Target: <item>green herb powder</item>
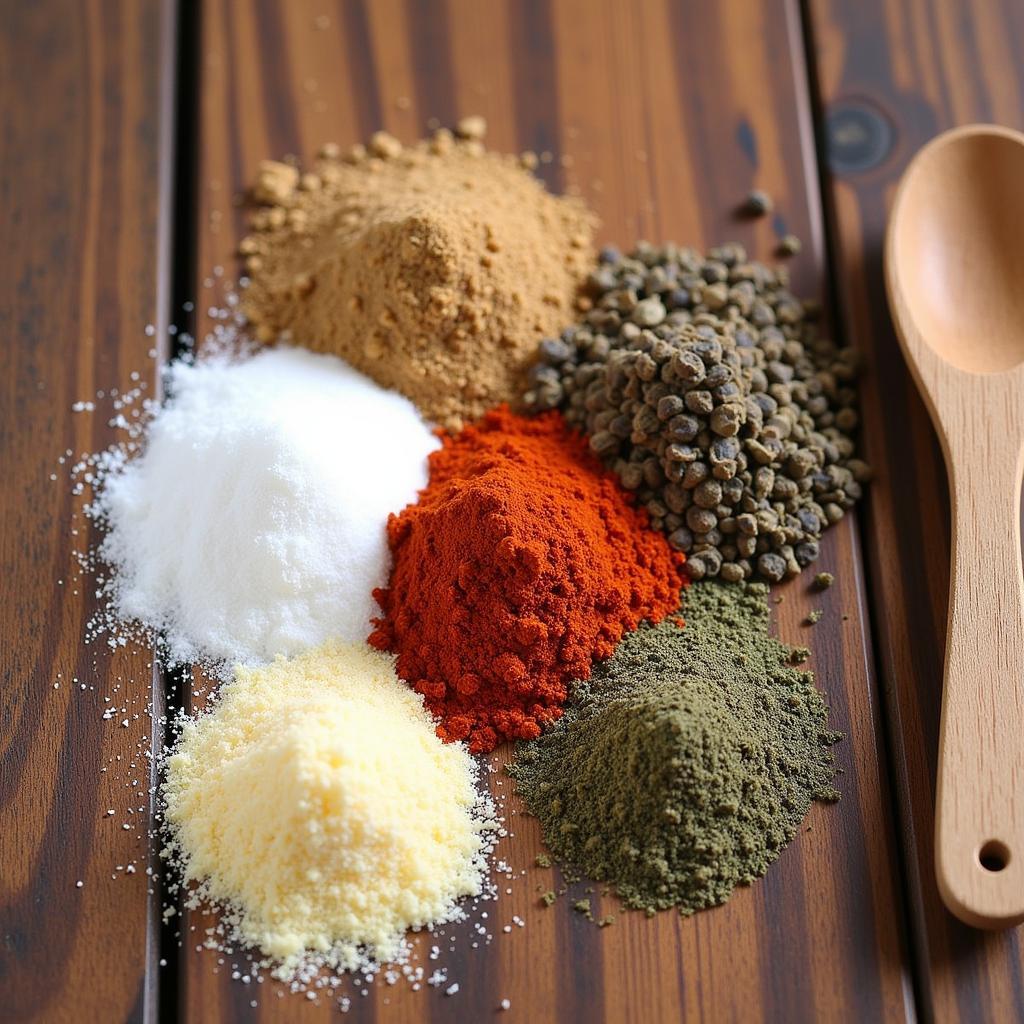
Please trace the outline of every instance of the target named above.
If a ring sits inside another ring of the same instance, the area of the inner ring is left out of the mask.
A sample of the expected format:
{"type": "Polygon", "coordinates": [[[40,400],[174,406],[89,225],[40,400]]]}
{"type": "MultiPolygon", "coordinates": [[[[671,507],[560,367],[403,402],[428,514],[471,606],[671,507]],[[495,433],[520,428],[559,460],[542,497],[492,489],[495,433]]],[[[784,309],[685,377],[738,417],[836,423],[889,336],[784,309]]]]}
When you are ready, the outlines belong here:
{"type": "Polygon", "coordinates": [[[704,581],[688,588],[685,629],[669,620],[626,636],[611,659],[595,667],[591,680],[577,684],[565,714],[545,736],[520,746],[517,762],[509,768],[530,811],[540,819],[546,843],[557,858],[595,880],[611,882],[626,905],[651,912],[676,906],[684,915],[725,902],[735,887],[760,877],[796,833],[813,800],[837,801],[831,745],[842,737],[827,729],[827,707],[813,684],[813,674],[793,667],[793,650],[769,636],[768,588],[763,585],[704,581]]]}

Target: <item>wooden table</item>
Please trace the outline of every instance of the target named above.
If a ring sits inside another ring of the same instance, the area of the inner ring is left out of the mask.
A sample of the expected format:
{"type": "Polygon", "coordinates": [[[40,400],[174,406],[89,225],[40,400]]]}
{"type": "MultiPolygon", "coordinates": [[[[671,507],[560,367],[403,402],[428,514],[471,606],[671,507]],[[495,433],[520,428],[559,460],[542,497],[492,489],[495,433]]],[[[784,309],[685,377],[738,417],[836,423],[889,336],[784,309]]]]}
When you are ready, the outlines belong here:
{"type": "MultiPolygon", "coordinates": [[[[160,885],[151,879],[149,767],[140,752],[154,726],[144,707],[178,699],[146,651],[81,644],[96,599],[75,573],[73,553],[91,542],[60,460],[111,443],[109,392],[144,381],[153,395],[188,298],[199,307],[192,330],[207,332],[222,273],[231,277],[240,226],[235,198],[264,156],[311,156],[323,142],[354,143],[382,126],[407,141],[469,113],[486,116],[492,147],[552,154],[538,170],[553,189],[578,188],[603,218],[602,239],[628,245],[639,237],[704,246],[736,238],[765,259],[787,231],[805,240],[792,269],[797,290],[829,299],[836,330],[864,351],[864,447],[878,474],[862,511],[828,534],[821,562],[839,584],[813,601],[801,583],[783,588],[777,628],[786,639],[812,643],[813,665],[846,740],[838,748],[843,798],[838,807],[814,807],[809,825],[763,880],[719,909],[692,917],[628,915],[601,932],[562,905],[540,910],[531,874],[496,909],[527,921],[482,952],[462,945],[450,975],[462,985],[458,996],[377,985],[350,1010],[357,1021],[489,1020],[508,997],[510,1021],[1024,1020],[1021,933],[981,934],[961,926],[942,909],[931,871],[934,773],[948,574],[948,507],[941,456],[888,324],[879,249],[892,188],[914,149],[944,127],[980,119],[1024,128],[1024,6],[1015,0],[969,5],[956,0],[507,0],[207,0],[201,6],[154,0],[22,3],[0,3],[0,338],[3,596],[0,611],[0,1019],[16,1021],[328,1020],[332,1007],[232,980],[214,954],[196,951],[205,921],[183,915],[162,926],[160,885]],[[737,220],[733,209],[752,186],[775,197],[775,214],[758,221],[737,220]],[[800,621],[813,604],[826,612],[810,638],[800,621]],[[71,409],[105,390],[94,413],[71,409]]],[[[501,853],[525,866],[540,848],[536,830],[522,817],[501,853]]]]}

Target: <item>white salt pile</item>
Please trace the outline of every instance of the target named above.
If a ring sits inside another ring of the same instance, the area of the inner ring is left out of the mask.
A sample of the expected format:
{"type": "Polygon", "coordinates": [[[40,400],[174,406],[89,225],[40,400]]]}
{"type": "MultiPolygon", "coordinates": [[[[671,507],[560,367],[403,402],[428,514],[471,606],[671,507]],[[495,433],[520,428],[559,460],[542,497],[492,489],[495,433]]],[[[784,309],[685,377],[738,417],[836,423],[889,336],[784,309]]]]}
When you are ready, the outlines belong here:
{"type": "Polygon", "coordinates": [[[100,553],[116,569],[109,587],[117,615],[163,634],[171,663],[256,664],[318,646],[329,638],[361,642],[369,633],[373,588],[385,585],[390,567],[385,527],[388,514],[404,507],[427,482],[426,457],[439,443],[408,400],[378,386],[336,358],[293,349],[272,349],[240,361],[220,354],[192,363],[178,362],[168,371],[169,400],[148,426],[143,454],[107,478],[95,506],[110,528],[100,553]]]}

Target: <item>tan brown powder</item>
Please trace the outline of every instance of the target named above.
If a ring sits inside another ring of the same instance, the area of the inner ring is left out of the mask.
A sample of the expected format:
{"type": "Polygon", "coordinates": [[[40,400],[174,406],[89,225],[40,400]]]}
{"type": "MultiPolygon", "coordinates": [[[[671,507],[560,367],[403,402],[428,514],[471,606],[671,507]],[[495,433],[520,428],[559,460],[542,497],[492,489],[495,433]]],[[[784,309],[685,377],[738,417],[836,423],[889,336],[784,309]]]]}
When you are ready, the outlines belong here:
{"type": "Polygon", "coordinates": [[[251,194],[261,206],[252,217],[252,232],[240,246],[251,281],[242,304],[261,341],[270,342],[283,335],[293,343],[339,355],[386,387],[398,389],[416,403],[427,417],[453,430],[522,392],[524,369],[533,361],[538,340],[571,322],[578,286],[591,265],[594,218],[578,199],[552,196],[515,158],[486,151],[481,143],[482,121],[468,118],[462,140],[445,131],[406,149],[392,136],[377,132],[367,147],[357,146],[342,160],[335,147],[326,147],[311,171],[301,174],[291,165],[265,161],[251,194]]]}

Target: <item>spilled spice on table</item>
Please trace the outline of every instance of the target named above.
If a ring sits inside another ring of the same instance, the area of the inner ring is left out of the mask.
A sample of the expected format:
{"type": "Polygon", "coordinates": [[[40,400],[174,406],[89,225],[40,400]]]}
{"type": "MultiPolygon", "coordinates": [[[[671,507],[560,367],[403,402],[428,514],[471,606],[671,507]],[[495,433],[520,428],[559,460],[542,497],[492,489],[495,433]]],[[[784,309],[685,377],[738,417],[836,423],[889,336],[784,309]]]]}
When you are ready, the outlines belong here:
{"type": "Polygon", "coordinates": [[[684,560],[660,534],[648,528],[648,519],[556,411],[530,420],[500,408],[445,442],[429,459],[430,481],[417,502],[389,520],[388,533],[394,564],[388,588],[374,592],[383,612],[369,641],[376,647],[396,651],[399,674],[425,696],[428,709],[440,718],[439,733],[444,739],[468,739],[473,752],[492,750],[501,737],[531,739],[559,715],[569,681],[588,677],[593,661],[610,657],[623,634],[647,620],[656,622],[678,606],[684,560]]]}
{"type": "Polygon", "coordinates": [[[316,969],[375,971],[381,962],[404,962],[410,953],[405,931],[464,917],[460,899],[480,895],[487,885],[487,860],[497,827],[492,800],[476,790],[478,767],[462,745],[441,743],[420,698],[398,680],[391,657],[359,644],[331,643],[291,659],[279,658],[266,667],[239,669],[207,713],[181,723],[181,733],[168,758],[162,790],[167,843],[163,855],[180,868],[184,881],[196,885],[187,898],[188,906],[211,904],[224,910],[225,943],[241,942],[253,947],[278,977],[306,982],[316,969]]]}
{"type": "Polygon", "coordinates": [[[855,454],[857,352],[839,347],[822,331],[817,303],[799,301],[789,292],[787,270],[750,260],[741,245],[727,244],[701,255],[688,247],[640,243],[628,257],[607,246],[587,283],[586,296],[593,305],[557,338],[543,340],[524,400],[534,411],[560,407],[569,423],[587,432],[592,447],[648,511],[654,526],[665,531],[673,545],[687,554],[691,579],[720,577],[731,582],[756,577],[772,582],[795,576],[819,556],[821,532],[841,518],[859,497],[870,470],[855,454]]]}
{"type": "Polygon", "coordinates": [[[705,581],[687,590],[685,630],[668,621],[627,634],[610,660],[596,666],[590,679],[576,685],[564,715],[545,736],[519,747],[516,761],[509,769],[531,813],[540,818],[544,839],[556,859],[596,880],[610,882],[627,906],[653,912],[676,906],[684,915],[724,902],[737,885],[748,884],[763,874],[796,833],[813,800],[836,801],[834,760],[829,747],[842,737],[827,727],[827,708],[811,674],[792,667],[794,650],[770,636],[766,586],[705,581]]]}
{"type": "Polygon", "coordinates": [[[539,339],[571,321],[578,290],[592,257],[591,239],[595,218],[578,198],[551,195],[517,158],[486,151],[481,141],[487,126],[480,117],[460,121],[461,140],[442,128],[430,139],[407,147],[383,131],[342,158],[336,147],[327,147],[305,174],[291,164],[264,162],[252,195],[263,205],[252,214],[252,232],[241,244],[251,282],[242,299],[260,340],[273,341],[285,332],[293,343],[340,355],[363,373],[411,398],[426,416],[452,430],[519,394],[539,339]]]}

